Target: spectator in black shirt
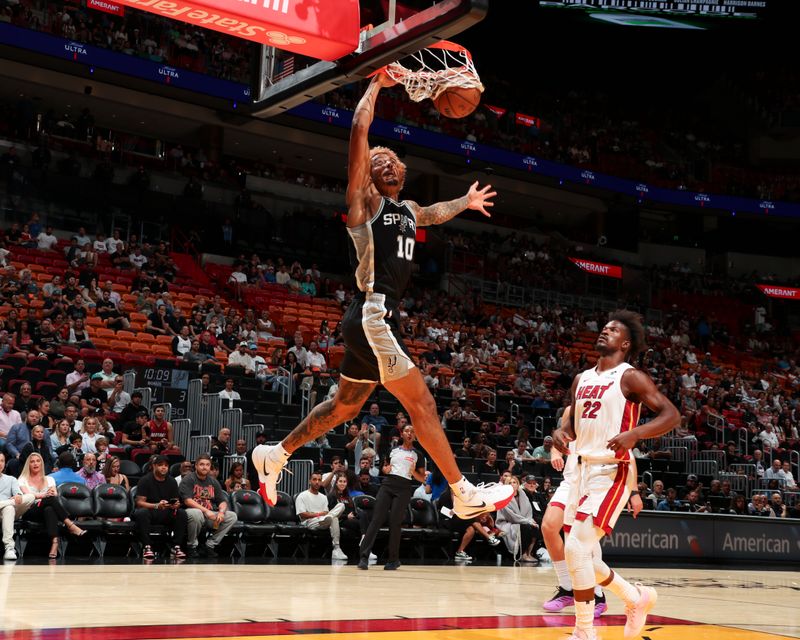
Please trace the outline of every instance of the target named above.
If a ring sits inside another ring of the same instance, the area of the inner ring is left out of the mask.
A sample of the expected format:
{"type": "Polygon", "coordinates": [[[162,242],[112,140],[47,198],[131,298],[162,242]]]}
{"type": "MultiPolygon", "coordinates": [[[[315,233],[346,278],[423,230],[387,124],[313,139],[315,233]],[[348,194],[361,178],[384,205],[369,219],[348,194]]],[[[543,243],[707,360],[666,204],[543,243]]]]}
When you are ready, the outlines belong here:
{"type": "Polygon", "coordinates": [[[134,422],[135,418],[140,412],[145,410],[143,404],[142,405],[143,397],[141,391],[133,391],[131,394],[131,401],[121,412],[118,417],[118,422],[125,430],[129,423],[134,422]]]}
{"type": "Polygon", "coordinates": [[[232,323],[228,323],[222,335],[218,341],[218,345],[220,346],[228,353],[235,351],[239,343],[238,337],[234,331],[234,327],[232,323]]]}
{"type": "MultiPolygon", "coordinates": [[[[211,333],[208,331],[204,331],[201,335],[199,349],[200,352],[205,354],[213,358],[215,355],[215,349],[214,345],[211,340],[211,333]]],[[[208,393],[208,391],[204,390],[203,393],[208,393]]]]}
{"type": "Polygon", "coordinates": [[[496,482],[500,476],[505,467],[505,461],[498,461],[496,450],[487,447],[486,459],[480,461],[475,467],[481,481],[486,482],[496,482]]]}
{"type": "Polygon", "coordinates": [[[188,322],[181,308],[176,308],[173,316],[169,318],[169,328],[173,335],[177,336],[181,331],[184,326],[188,327],[188,322]]]}
{"type": "Polygon", "coordinates": [[[230,454],[230,446],[231,430],[228,428],[223,426],[220,430],[216,438],[212,438],[212,443],[210,451],[212,460],[220,467],[222,466],[222,462],[224,457],[230,454]]]}
{"type": "Polygon", "coordinates": [[[24,382],[20,387],[14,405],[14,409],[18,411],[22,415],[23,419],[25,418],[24,414],[31,410],[36,409],[37,404],[37,400],[32,397],[32,388],[30,382],[24,382]]]}
{"type": "Polygon", "coordinates": [[[698,499],[702,498],[701,491],[702,493],[702,487],[698,483],[698,477],[694,474],[690,474],[687,478],[685,486],[679,494],[679,498],[682,500],[685,500],[691,491],[698,490],[698,499]]]}
{"type": "Polygon", "coordinates": [[[54,294],[48,297],[45,293],[44,302],[42,313],[43,318],[48,318],[57,316],[59,314],[66,314],[66,305],[62,300],[62,296],[59,294],[54,294]]]}
{"type": "Polygon", "coordinates": [[[110,297],[111,292],[108,290],[103,290],[102,294],[102,298],[96,302],[96,310],[98,314],[101,318],[105,318],[104,313],[111,309],[115,309],[116,306],[110,297]]]}
{"type": "Polygon", "coordinates": [[[119,303],[118,307],[113,306],[100,314],[101,319],[103,319],[106,327],[115,330],[128,330],[130,327],[130,317],[127,311],[125,302],[122,299],[119,303]]]}
{"type": "Polygon", "coordinates": [[[34,339],[35,350],[46,354],[49,356],[54,356],[58,353],[58,349],[60,344],[60,339],[57,333],[53,329],[50,319],[44,319],[34,339]]]}
{"type": "Polygon", "coordinates": [[[133,515],[137,536],[143,547],[143,560],[155,560],[150,534],[153,523],[163,525],[173,532],[172,541],[174,545],[169,553],[173,558],[182,559],[187,556],[181,547],[185,544],[187,528],[187,515],[185,510],[181,508],[178,485],[174,478],[168,476],[169,462],[167,456],[159,455],[153,459],[152,470],[137,483],[136,509],[133,515]]]}
{"type": "Polygon", "coordinates": [[[360,471],[358,475],[358,483],[357,490],[365,494],[376,497],[380,486],[372,482],[372,477],[368,469],[360,471]]]}
{"type": "Polygon", "coordinates": [[[736,464],[742,464],[744,461],[743,457],[739,454],[736,447],[736,443],[733,441],[728,441],[726,449],[726,457],[725,457],[727,465],[736,464]]]}
{"type": "Polygon", "coordinates": [[[74,471],[82,466],[83,456],[82,445],[83,439],[82,434],[71,431],[68,439],[68,443],[59,447],[55,450],[58,459],[64,453],[70,453],[75,463],[71,467],[74,471]]]}
{"type": "Polygon", "coordinates": [[[99,373],[94,373],[90,379],[90,386],[82,390],[80,395],[81,407],[81,412],[83,416],[93,415],[98,409],[106,413],[108,409],[107,402],[108,397],[106,391],[100,387],[104,377],[99,373]]]}
{"type": "Polygon", "coordinates": [[[149,418],[147,411],[143,409],[140,409],[132,422],[127,422],[123,424],[123,428],[122,443],[128,452],[135,448],[146,448],[150,443],[149,432],[147,425],[149,418]]]}
{"type": "Polygon", "coordinates": [[[170,335],[169,328],[169,321],[167,317],[167,310],[165,305],[161,305],[157,307],[156,311],[148,316],[146,327],[147,332],[157,336],[160,335],[170,335]]]}
{"type": "Polygon", "coordinates": [[[66,282],[66,286],[62,290],[62,294],[65,300],[70,301],[75,299],[75,297],[81,293],[78,286],[77,278],[72,274],[67,277],[66,282]]]}
{"type": "Polygon", "coordinates": [[[194,337],[199,338],[206,329],[206,325],[203,313],[199,311],[194,311],[192,314],[192,318],[188,325],[190,330],[190,334],[194,337]]]}
{"type": "Polygon", "coordinates": [[[708,504],[699,502],[699,493],[697,490],[693,490],[687,493],[682,510],[692,513],[705,513],[711,511],[708,504]]]}
{"type": "Polygon", "coordinates": [[[73,321],[79,318],[85,320],[88,314],[83,297],[80,293],[72,298],[73,302],[66,308],[66,315],[73,321]]]}
{"type": "Polygon", "coordinates": [[[513,448],[515,445],[515,440],[511,433],[511,427],[507,424],[503,424],[500,432],[493,435],[492,437],[495,447],[506,447],[513,448]]]}

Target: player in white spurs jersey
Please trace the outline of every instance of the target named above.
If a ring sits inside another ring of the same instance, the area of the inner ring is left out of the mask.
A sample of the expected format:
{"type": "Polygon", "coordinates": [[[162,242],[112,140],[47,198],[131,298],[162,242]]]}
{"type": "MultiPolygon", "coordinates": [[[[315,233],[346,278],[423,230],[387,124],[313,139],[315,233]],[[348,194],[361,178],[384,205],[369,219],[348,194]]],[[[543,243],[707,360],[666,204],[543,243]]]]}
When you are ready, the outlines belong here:
{"type": "Polygon", "coordinates": [[[611,314],[596,343],[599,358],[595,367],[578,375],[572,385],[572,424],[563,424],[553,433],[554,445],[565,455],[569,454],[569,443],[573,441],[577,458],[577,473],[565,511],[575,508],[575,519],[565,546],[565,554],[573,586],[576,616],[576,625],[570,640],[594,640],[594,585],[598,584],[607,588],[624,601],[626,608],[625,640],[638,638],[657,597],[654,589],[637,584],[632,586],[592,553],[597,542],[612,530],[635,484],[635,468],[630,451],[638,440],[658,437],[674,429],[680,423],[680,414],[668,399],[661,394],[648,375],[631,366],[644,347],[644,332],[639,315],[629,311],[618,311],[611,314]],[[643,425],[638,425],[640,409],[643,403],[655,417],[643,425]]]}

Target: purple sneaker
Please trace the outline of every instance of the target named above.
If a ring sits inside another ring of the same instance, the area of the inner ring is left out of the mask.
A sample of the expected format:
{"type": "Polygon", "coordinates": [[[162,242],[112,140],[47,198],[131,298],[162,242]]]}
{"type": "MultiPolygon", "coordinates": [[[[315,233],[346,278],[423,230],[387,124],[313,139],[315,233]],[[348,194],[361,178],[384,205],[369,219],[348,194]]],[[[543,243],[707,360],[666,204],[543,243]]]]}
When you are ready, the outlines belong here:
{"type": "Polygon", "coordinates": [[[559,612],[565,608],[574,605],[574,598],[572,590],[565,590],[559,586],[552,598],[543,603],[543,609],[549,612],[559,612]]]}
{"type": "Polygon", "coordinates": [[[602,616],[602,614],[606,612],[608,608],[606,602],[606,598],[604,593],[600,596],[595,596],[595,603],[594,618],[596,619],[602,616]]]}

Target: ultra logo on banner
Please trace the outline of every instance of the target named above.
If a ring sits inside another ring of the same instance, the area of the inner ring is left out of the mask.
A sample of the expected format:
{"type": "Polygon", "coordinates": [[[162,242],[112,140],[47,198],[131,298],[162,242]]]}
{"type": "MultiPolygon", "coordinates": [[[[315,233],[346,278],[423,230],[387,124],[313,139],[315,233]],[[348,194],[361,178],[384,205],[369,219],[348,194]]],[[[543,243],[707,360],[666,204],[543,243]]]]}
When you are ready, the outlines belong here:
{"type": "Polygon", "coordinates": [[[622,279],[622,267],[615,265],[606,264],[573,257],[569,257],[569,260],[581,269],[590,273],[607,277],[622,279]]]}

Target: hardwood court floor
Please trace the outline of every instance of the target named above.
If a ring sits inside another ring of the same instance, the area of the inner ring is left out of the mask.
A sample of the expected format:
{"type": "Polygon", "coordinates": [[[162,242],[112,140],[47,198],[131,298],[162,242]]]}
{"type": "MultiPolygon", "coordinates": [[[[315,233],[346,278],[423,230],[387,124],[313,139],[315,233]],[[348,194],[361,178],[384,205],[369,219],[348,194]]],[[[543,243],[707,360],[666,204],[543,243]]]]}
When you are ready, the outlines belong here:
{"type": "MultiPolygon", "coordinates": [[[[554,577],[551,569],[465,566],[403,566],[398,572],[384,572],[380,564],[363,573],[352,566],[251,564],[107,564],[5,565],[0,570],[0,640],[131,640],[181,638],[305,638],[335,640],[564,640],[572,625],[571,609],[567,615],[542,615],[541,602],[553,592],[554,577]]],[[[791,571],[659,568],[628,568],[622,574],[658,587],[659,602],[642,636],[650,640],[774,640],[780,637],[800,637],[800,573],[791,571]]],[[[623,608],[609,593],[609,612],[601,619],[603,640],[622,640],[623,608]]]]}

